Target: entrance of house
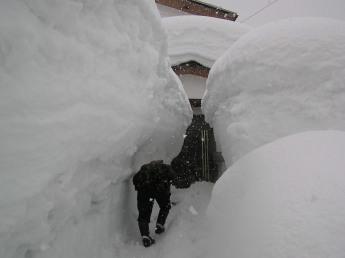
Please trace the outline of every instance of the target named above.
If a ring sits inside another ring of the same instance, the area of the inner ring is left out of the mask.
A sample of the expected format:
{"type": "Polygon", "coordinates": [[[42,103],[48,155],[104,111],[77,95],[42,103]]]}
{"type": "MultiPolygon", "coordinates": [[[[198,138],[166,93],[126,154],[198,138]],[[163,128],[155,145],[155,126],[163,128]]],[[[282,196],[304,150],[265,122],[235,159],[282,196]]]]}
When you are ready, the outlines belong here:
{"type": "Polygon", "coordinates": [[[189,99],[194,112],[192,123],[188,128],[186,132],[183,146],[181,151],[178,155],[172,162],[172,168],[176,171],[178,178],[177,187],[183,188],[188,187],[193,183],[197,181],[204,181],[215,182],[219,176],[219,169],[222,165],[223,159],[216,149],[216,145],[213,130],[205,121],[205,117],[201,112],[201,99],[189,99]]]}

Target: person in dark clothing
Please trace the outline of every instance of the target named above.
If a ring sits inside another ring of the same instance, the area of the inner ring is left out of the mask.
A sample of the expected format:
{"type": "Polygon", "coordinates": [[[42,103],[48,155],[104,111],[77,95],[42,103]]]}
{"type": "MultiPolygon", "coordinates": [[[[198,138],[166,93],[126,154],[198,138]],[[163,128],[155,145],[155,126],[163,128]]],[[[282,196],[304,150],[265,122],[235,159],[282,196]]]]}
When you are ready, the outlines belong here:
{"type": "Polygon", "coordinates": [[[147,164],[143,165],[133,178],[133,183],[137,192],[137,207],[139,212],[138,221],[139,229],[142,237],[143,245],[147,247],[155,243],[155,240],[150,236],[149,225],[154,202],[156,200],[160,208],[156,224],[155,233],[160,234],[164,232],[165,228],[164,226],[171,207],[170,200],[170,187],[176,175],[169,165],[164,164],[162,160],[157,161],[153,161],[147,164]]]}

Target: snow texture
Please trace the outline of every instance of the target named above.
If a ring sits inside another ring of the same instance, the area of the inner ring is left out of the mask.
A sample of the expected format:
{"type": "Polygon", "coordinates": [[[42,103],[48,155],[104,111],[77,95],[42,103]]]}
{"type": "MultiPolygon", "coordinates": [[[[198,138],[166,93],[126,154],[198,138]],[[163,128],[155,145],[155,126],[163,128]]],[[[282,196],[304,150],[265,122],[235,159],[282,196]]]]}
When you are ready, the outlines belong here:
{"type": "MultiPolygon", "coordinates": [[[[199,245],[208,233],[205,223],[205,213],[210,199],[211,191],[213,187],[213,183],[201,182],[193,184],[189,189],[178,189],[172,188],[171,200],[173,201],[173,205],[168,217],[166,225],[166,230],[163,234],[159,235],[153,233],[156,219],[158,214],[158,205],[155,203],[150,225],[152,237],[156,240],[156,244],[148,248],[144,248],[141,243],[138,232],[132,240],[125,243],[116,250],[116,257],[123,258],[174,258],[178,257],[183,258],[199,257],[205,258],[200,255],[205,252],[204,247],[199,245]],[[191,211],[191,207],[193,207],[194,215],[191,211]]],[[[134,225],[137,232],[137,224],[134,225]]]]}
{"type": "Polygon", "coordinates": [[[154,1],[144,0],[97,1],[93,0],[1,0],[0,5],[0,187],[0,257],[13,258],[73,257],[94,258],[116,257],[116,247],[139,233],[125,234],[136,219],[128,215],[135,207],[135,202],[130,202],[131,190],[128,179],[142,163],[154,159],[164,159],[167,163],[179,152],[185,130],[191,119],[191,109],[181,84],[168,65],[167,42],[154,1]]]}
{"type": "Polygon", "coordinates": [[[240,37],[249,31],[251,27],[241,24],[226,20],[202,16],[195,16],[187,15],[185,16],[181,16],[164,18],[163,22],[168,34],[168,50],[172,65],[175,65],[193,60],[207,67],[211,67],[216,60],[240,37]]]}
{"type": "Polygon", "coordinates": [[[253,258],[289,258],[293,257],[320,258],[330,257],[335,258],[343,258],[345,253],[345,133],[337,131],[313,131],[286,137],[257,149],[237,161],[220,179],[215,185],[207,212],[207,216],[211,225],[208,237],[204,241],[203,247],[205,251],[201,257],[211,257],[216,253],[218,257],[253,258]]]}
{"type": "Polygon", "coordinates": [[[345,130],[345,22],[318,18],[295,18],[272,23],[251,31],[239,39],[215,64],[211,70],[202,104],[202,108],[207,120],[214,127],[217,143],[221,144],[222,152],[228,166],[245,154],[259,146],[284,136],[305,131],[330,129],[345,130]]]}

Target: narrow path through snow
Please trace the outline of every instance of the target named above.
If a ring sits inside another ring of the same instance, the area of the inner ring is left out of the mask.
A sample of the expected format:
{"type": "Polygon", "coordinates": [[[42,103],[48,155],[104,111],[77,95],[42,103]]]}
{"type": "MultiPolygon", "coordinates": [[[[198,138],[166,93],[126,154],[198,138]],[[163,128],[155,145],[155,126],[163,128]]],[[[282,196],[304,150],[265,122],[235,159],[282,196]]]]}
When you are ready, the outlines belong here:
{"type": "MultiPolygon", "coordinates": [[[[158,205],[155,204],[150,226],[152,235],[156,240],[156,244],[149,248],[145,248],[141,245],[141,241],[138,230],[132,241],[122,242],[115,239],[114,250],[116,257],[131,258],[158,258],[195,257],[198,251],[196,248],[195,243],[202,239],[205,234],[203,218],[209,202],[213,185],[212,183],[200,182],[193,184],[189,189],[172,189],[172,194],[171,201],[176,204],[173,205],[167,221],[167,229],[165,233],[161,235],[155,235],[153,230],[158,212],[158,205]]],[[[130,226],[132,235],[133,225],[137,228],[137,222],[133,216],[129,216],[128,219],[133,220],[127,222],[130,226]]]]}

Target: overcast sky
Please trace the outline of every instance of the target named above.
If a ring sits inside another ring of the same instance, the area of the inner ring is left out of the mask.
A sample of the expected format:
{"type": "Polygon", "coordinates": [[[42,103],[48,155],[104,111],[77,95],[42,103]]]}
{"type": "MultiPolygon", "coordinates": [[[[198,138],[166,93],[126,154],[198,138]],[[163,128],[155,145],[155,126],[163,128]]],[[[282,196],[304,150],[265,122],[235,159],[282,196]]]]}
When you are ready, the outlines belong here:
{"type": "Polygon", "coordinates": [[[201,0],[216,5],[217,5],[229,10],[237,12],[239,15],[238,21],[242,22],[243,21],[248,24],[254,26],[260,25],[271,21],[291,17],[311,16],[322,17],[330,17],[345,20],[345,0],[201,0]],[[248,20],[246,19],[270,3],[274,3],[273,4],[248,20]]]}

